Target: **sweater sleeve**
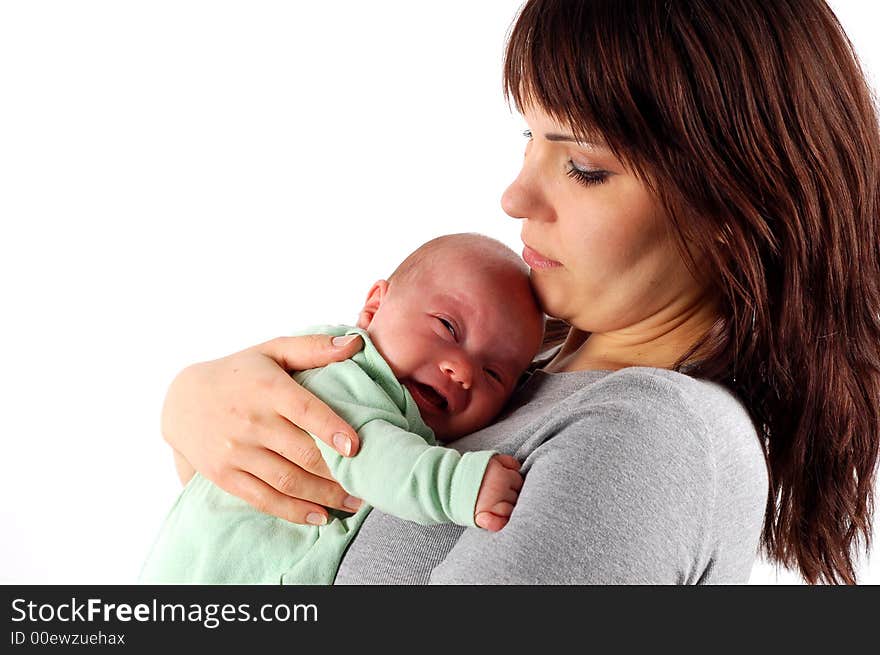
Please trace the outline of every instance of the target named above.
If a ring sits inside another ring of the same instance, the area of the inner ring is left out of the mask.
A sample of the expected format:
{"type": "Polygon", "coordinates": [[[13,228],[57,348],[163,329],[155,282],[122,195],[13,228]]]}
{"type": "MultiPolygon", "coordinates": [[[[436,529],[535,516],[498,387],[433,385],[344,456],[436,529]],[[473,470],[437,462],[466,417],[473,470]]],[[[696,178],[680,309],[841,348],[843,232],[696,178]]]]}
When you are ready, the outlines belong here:
{"type": "Polygon", "coordinates": [[[572,413],[571,420],[531,453],[524,464],[525,482],[508,525],[497,534],[467,529],[443,562],[434,569],[430,582],[442,584],[524,584],[697,583],[708,563],[715,497],[715,467],[704,424],[675,390],[655,381],[651,393],[634,398],[611,392],[572,413]]]}
{"type": "Polygon", "coordinates": [[[359,365],[349,359],[321,368],[296,374],[297,380],[321,398],[357,431],[361,442],[358,452],[354,457],[343,457],[312,434],[331,472],[345,490],[384,512],[425,525],[451,523],[474,528],[474,511],[483,476],[493,451],[461,453],[453,449],[434,445],[433,433],[420,420],[413,426],[393,402],[359,365]]]}

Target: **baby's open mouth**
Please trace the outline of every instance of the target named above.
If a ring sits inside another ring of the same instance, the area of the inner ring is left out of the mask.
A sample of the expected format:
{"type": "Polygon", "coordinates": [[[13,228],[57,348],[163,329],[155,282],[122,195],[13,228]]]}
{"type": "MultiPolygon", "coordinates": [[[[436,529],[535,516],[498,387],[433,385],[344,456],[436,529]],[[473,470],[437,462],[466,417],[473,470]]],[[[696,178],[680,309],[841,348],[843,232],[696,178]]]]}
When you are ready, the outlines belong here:
{"type": "Polygon", "coordinates": [[[441,411],[446,411],[448,406],[446,398],[439,393],[431,386],[415,381],[412,383],[416,390],[423,399],[431,405],[441,411]]]}

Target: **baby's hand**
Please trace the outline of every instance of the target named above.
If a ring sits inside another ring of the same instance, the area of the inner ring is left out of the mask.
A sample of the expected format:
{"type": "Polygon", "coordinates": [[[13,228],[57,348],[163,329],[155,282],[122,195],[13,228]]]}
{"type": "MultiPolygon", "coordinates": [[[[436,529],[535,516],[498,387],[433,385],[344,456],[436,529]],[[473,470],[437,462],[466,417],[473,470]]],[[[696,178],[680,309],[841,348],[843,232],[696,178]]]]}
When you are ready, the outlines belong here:
{"type": "Polygon", "coordinates": [[[499,531],[506,525],[513,510],[524,480],[519,472],[520,465],[516,459],[507,455],[495,455],[490,460],[485,472],[476,503],[475,512],[475,523],[480,527],[490,531],[499,531]]]}

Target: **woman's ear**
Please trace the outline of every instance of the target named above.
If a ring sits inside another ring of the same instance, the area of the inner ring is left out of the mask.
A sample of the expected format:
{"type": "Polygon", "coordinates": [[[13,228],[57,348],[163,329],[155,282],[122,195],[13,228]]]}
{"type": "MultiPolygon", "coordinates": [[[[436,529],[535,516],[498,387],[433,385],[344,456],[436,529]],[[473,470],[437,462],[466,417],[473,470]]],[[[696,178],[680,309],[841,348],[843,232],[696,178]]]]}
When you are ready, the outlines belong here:
{"type": "Polygon", "coordinates": [[[383,279],[374,283],[370,289],[364,305],[359,314],[356,326],[362,329],[367,329],[371,323],[375,314],[378,310],[386,295],[388,290],[388,282],[383,279]]]}

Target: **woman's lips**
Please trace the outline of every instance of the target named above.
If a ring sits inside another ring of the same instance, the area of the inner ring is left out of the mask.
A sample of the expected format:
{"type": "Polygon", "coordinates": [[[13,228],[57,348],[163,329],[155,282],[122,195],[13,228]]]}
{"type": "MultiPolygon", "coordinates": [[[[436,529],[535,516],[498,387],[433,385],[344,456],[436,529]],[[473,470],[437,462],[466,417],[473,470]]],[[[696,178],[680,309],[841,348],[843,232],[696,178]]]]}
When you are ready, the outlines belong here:
{"type": "Polygon", "coordinates": [[[548,269],[560,267],[563,265],[559,262],[548,258],[542,255],[527,245],[525,245],[522,254],[523,260],[533,269],[548,269]]]}

